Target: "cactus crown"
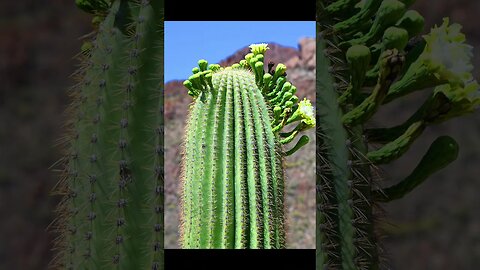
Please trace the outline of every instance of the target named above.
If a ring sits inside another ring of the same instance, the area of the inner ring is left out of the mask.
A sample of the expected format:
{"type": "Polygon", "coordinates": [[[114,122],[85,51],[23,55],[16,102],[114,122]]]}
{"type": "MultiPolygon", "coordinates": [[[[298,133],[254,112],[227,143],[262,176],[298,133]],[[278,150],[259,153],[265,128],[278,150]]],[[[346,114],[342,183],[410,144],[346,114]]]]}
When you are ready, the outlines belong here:
{"type": "MultiPolygon", "coordinates": [[[[214,84],[219,84],[218,79],[224,74],[235,74],[242,77],[250,77],[255,84],[250,86],[258,88],[267,101],[269,113],[272,117],[271,122],[272,127],[275,133],[279,134],[286,125],[296,122],[298,122],[295,135],[299,132],[315,126],[314,110],[310,101],[306,99],[302,101],[295,95],[297,88],[286,80],[286,65],[279,63],[273,72],[265,72],[264,63],[264,55],[269,48],[267,43],[251,44],[250,46],[251,52],[245,56],[245,59],[228,67],[221,67],[217,64],[210,64],[204,59],[198,61],[198,66],[192,69],[192,74],[183,84],[188,90],[188,94],[195,99],[202,97],[203,92],[215,90],[214,84]]],[[[292,141],[294,137],[282,142],[287,143],[292,141]]]]}

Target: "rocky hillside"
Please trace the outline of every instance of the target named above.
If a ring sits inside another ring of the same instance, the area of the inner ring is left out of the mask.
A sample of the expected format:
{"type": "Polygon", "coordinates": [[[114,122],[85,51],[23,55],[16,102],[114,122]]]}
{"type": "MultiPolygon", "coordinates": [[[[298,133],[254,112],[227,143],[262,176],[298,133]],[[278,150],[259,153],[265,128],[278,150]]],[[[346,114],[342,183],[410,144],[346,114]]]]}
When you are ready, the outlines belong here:
{"type": "MultiPolygon", "coordinates": [[[[180,165],[182,158],[182,138],[191,97],[187,95],[187,90],[183,87],[182,80],[168,82],[165,86],[165,183],[166,187],[165,242],[165,248],[178,248],[179,193],[180,173],[180,165]]],[[[298,152],[287,160],[287,183],[288,239],[288,248],[315,248],[315,143],[313,129],[309,133],[311,141],[308,146],[298,152]]],[[[306,38],[299,41],[298,49],[286,47],[273,43],[269,44],[270,50],[266,51],[265,62],[284,63],[288,67],[287,76],[292,83],[297,86],[297,94],[299,98],[308,97],[314,104],[315,100],[315,40],[311,38],[306,38]]],[[[218,64],[227,66],[240,61],[250,49],[246,47],[239,50],[218,64]]]]}

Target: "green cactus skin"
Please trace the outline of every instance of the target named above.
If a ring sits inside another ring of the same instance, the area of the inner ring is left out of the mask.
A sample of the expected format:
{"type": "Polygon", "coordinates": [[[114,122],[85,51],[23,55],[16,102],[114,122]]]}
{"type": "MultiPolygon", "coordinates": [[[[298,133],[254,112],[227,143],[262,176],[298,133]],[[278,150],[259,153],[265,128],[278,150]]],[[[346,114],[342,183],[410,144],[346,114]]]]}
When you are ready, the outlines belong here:
{"type": "Polygon", "coordinates": [[[278,64],[273,74],[265,73],[263,64],[264,54],[268,48],[266,44],[251,45],[252,51],[241,62],[230,67],[222,68],[217,65],[210,65],[204,60],[199,60],[199,66],[192,70],[193,75],[184,82],[194,100],[191,106],[185,137],[185,151],[183,165],[181,242],[182,248],[258,249],[285,248],[284,179],[283,157],[291,154],[308,142],[308,137],[302,136],[293,148],[284,152],[281,145],[291,142],[301,131],[314,126],[315,121],[311,104],[306,100],[298,102],[298,98],[294,95],[296,88],[286,81],[284,64],[278,64]],[[297,127],[288,132],[281,132],[283,127],[297,121],[297,127]]]}
{"type": "MultiPolygon", "coordinates": [[[[65,174],[57,189],[65,196],[59,207],[59,220],[57,228],[60,235],[56,245],[57,255],[52,265],[62,269],[163,269],[163,55],[163,1],[118,1],[113,1],[104,20],[99,24],[96,36],[82,53],[84,67],[78,72],[79,82],[72,90],[74,101],[70,108],[72,117],[69,124],[71,134],[66,137],[68,153],[65,159],[65,174]]],[[[101,4],[105,1],[89,1],[101,4]]]]}
{"type": "MultiPolygon", "coordinates": [[[[342,127],[341,116],[341,109],[337,101],[337,96],[333,88],[333,79],[329,76],[327,59],[319,55],[317,59],[317,67],[318,73],[328,74],[320,79],[317,74],[317,83],[323,91],[317,91],[317,105],[325,110],[318,110],[318,128],[325,131],[320,131],[317,148],[326,155],[319,155],[320,164],[316,167],[320,169],[317,175],[317,244],[317,269],[322,269],[327,265],[338,268],[344,266],[341,261],[335,261],[328,255],[336,252],[346,264],[351,264],[345,267],[352,267],[354,253],[352,220],[353,216],[353,210],[348,203],[349,189],[347,181],[331,181],[331,179],[349,179],[349,171],[347,167],[349,159],[349,151],[345,144],[348,137],[346,130],[342,127]],[[323,136],[327,131],[336,136],[323,136]],[[336,234],[332,231],[342,231],[342,236],[336,234]],[[341,247],[337,244],[341,242],[341,247]]],[[[325,48],[324,43],[319,40],[317,47],[320,51],[325,48]]]]}
{"type": "Polygon", "coordinates": [[[407,194],[424,181],[433,173],[443,168],[452,162],[458,157],[459,147],[455,140],[448,136],[441,136],[435,140],[427,151],[427,152],[417,166],[410,175],[396,185],[380,190],[374,190],[374,199],[380,202],[386,202],[401,198],[407,194]]]}
{"type": "Polygon", "coordinates": [[[341,269],[346,270],[369,269],[385,269],[378,228],[379,204],[402,198],[439,170],[445,167],[458,157],[459,146],[452,137],[441,136],[435,140],[419,163],[405,179],[390,187],[382,188],[377,182],[378,166],[390,163],[403,156],[428,126],[473,112],[480,103],[479,86],[471,74],[471,47],[463,43],[465,39],[458,24],[449,25],[448,19],[444,20],[443,26],[432,28],[431,33],[420,38],[416,35],[423,33],[424,19],[418,12],[406,9],[415,1],[407,0],[368,0],[361,2],[345,0],[317,0],[317,185],[316,192],[317,206],[316,269],[341,269]],[[418,110],[402,124],[391,127],[369,128],[370,120],[383,104],[394,101],[415,91],[424,90],[430,87],[436,87],[418,110]],[[445,47],[454,53],[457,65],[453,65],[450,56],[445,54],[445,47]]]}

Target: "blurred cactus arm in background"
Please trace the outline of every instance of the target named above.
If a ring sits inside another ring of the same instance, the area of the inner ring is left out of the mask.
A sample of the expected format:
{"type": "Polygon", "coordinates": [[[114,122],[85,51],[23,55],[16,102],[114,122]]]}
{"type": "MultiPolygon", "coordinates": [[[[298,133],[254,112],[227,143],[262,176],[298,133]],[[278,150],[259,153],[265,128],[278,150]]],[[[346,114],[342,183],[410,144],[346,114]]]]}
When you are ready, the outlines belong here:
{"type": "Polygon", "coordinates": [[[472,47],[466,44],[459,24],[451,24],[447,17],[440,26],[434,26],[428,34],[422,35],[425,19],[416,11],[408,9],[414,1],[398,0],[369,0],[361,1],[339,0],[317,0],[317,192],[317,269],[387,269],[386,260],[380,239],[378,224],[381,203],[401,198],[439,170],[445,167],[457,158],[459,149],[457,142],[449,136],[441,136],[435,140],[417,166],[405,179],[390,187],[382,188],[377,178],[379,165],[392,163],[407,152],[417,138],[430,126],[474,112],[480,104],[479,86],[472,74],[472,47]],[[382,105],[395,101],[416,91],[428,91],[430,95],[421,107],[406,121],[398,126],[369,128],[370,121],[382,105]]]}
{"type": "Polygon", "coordinates": [[[66,155],[63,161],[65,166],[62,179],[57,186],[57,192],[64,196],[58,208],[56,254],[51,266],[63,269],[163,269],[163,88],[163,1],[140,0],[136,1],[76,0],[77,6],[83,10],[93,14],[94,38],[83,44],[80,56],[82,67],[75,75],[79,82],[71,90],[72,102],[68,112],[71,118],[67,124],[71,132],[64,137],[66,155]]]}

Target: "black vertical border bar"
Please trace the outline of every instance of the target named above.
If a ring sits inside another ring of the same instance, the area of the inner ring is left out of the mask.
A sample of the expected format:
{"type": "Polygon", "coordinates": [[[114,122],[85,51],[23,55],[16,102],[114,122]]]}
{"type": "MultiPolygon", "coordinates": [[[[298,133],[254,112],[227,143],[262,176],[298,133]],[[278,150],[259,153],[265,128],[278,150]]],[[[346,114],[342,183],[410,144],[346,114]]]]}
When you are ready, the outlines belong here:
{"type": "MultiPolygon", "coordinates": [[[[201,1],[159,0],[150,1],[164,1],[165,21],[312,21],[316,21],[316,0],[290,2],[272,1],[221,1],[217,0],[201,1]]],[[[228,269],[233,268],[258,269],[315,269],[315,249],[253,250],[238,250],[202,249],[198,250],[164,249],[164,269],[168,270],[175,269],[228,269]]]]}

